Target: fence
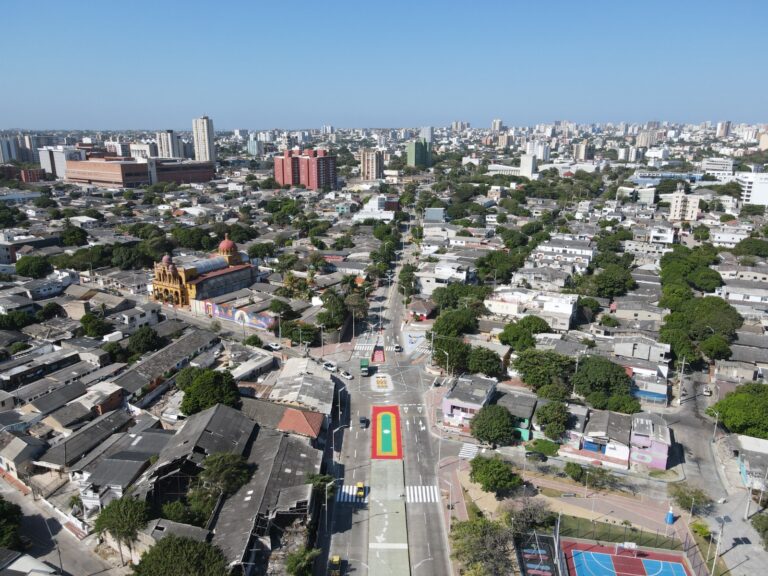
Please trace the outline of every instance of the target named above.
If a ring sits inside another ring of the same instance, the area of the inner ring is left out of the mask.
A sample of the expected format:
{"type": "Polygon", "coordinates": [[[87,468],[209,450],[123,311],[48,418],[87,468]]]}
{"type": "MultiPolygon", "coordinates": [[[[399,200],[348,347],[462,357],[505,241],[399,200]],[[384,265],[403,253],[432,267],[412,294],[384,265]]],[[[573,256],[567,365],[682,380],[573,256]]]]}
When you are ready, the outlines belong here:
{"type": "Polygon", "coordinates": [[[690,530],[689,526],[686,526],[685,532],[684,551],[690,567],[692,569],[694,576],[710,576],[709,566],[712,559],[708,552],[708,558],[705,562],[702,551],[700,550],[694,537],[690,530]]]}
{"type": "Polygon", "coordinates": [[[642,531],[627,525],[619,525],[602,522],[597,522],[584,518],[562,515],[560,527],[560,537],[588,539],[603,542],[623,542],[632,541],[643,547],[681,551],[685,549],[682,542],[673,536],[658,531],[654,532],[642,531]]]}

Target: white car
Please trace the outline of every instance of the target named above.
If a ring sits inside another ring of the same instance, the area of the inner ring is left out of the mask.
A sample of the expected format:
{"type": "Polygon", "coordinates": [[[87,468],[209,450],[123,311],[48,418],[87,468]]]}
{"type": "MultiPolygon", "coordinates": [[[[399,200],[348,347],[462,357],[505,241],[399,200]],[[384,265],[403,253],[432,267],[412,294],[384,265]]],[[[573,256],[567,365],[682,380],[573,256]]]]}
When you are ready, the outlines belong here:
{"type": "Polygon", "coordinates": [[[265,346],[269,349],[273,351],[278,351],[282,349],[281,345],[277,343],[269,343],[265,346]]]}
{"type": "Polygon", "coordinates": [[[327,361],[323,363],[323,367],[327,370],[331,372],[335,372],[337,370],[337,366],[334,362],[328,361],[327,361]]]}
{"type": "Polygon", "coordinates": [[[347,380],[353,380],[353,378],[354,378],[352,374],[345,370],[341,370],[343,371],[340,371],[340,376],[343,378],[347,380]]]}

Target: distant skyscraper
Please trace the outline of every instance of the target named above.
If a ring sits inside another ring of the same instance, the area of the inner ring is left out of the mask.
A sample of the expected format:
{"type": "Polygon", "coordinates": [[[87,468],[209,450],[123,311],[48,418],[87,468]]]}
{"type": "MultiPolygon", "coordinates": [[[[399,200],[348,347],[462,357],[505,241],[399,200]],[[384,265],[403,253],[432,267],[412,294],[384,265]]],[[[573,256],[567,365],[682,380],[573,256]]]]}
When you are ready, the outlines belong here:
{"type": "Polygon", "coordinates": [[[432,154],[432,144],[424,139],[421,139],[409,142],[406,147],[407,161],[407,165],[414,167],[418,166],[424,168],[428,168],[431,166],[432,154]]]}
{"type": "Polygon", "coordinates": [[[576,161],[583,161],[590,160],[594,158],[594,148],[587,142],[583,142],[573,145],[573,156],[576,161]]]}
{"type": "Polygon", "coordinates": [[[248,153],[254,156],[259,156],[263,155],[264,151],[264,143],[260,140],[258,138],[256,134],[252,133],[249,138],[247,142],[247,149],[248,153]]]}
{"type": "Polygon", "coordinates": [[[193,119],[193,137],[195,153],[195,159],[198,161],[216,161],[216,154],[214,142],[214,128],[212,119],[206,116],[193,119]]]}
{"type": "Polygon", "coordinates": [[[360,156],[361,178],[364,180],[375,180],[383,178],[384,161],[382,152],[369,149],[361,149],[360,156]]]}
{"type": "Polygon", "coordinates": [[[180,142],[180,137],[175,134],[173,130],[165,130],[156,134],[158,152],[158,156],[162,158],[179,158],[183,156],[179,146],[180,142]]]}
{"type": "Polygon", "coordinates": [[[330,125],[323,125],[321,128],[321,134],[324,135],[328,135],[332,134],[336,131],[335,130],[334,126],[330,125]]]}
{"type": "Polygon", "coordinates": [[[12,138],[0,138],[0,163],[8,163],[13,160],[18,160],[19,158],[16,139],[12,138]]]}
{"type": "Polygon", "coordinates": [[[282,157],[278,156],[274,157],[274,178],[281,185],[296,186],[302,183],[307,189],[316,190],[326,189],[333,190],[337,187],[336,156],[329,155],[326,150],[314,150],[308,149],[301,152],[294,150],[285,151],[282,157]]]}
{"type": "Polygon", "coordinates": [[[548,143],[544,142],[537,142],[535,149],[535,154],[537,158],[543,162],[548,162],[550,158],[550,147],[548,143]]]}
{"type": "Polygon", "coordinates": [[[537,173],[537,159],[535,155],[529,154],[522,154],[520,162],[520,175],[530,179],[532,179],[533,175],[537,173]]]}
{"type": "Polygon", "coordinates": [[[491,130],[495,132],[499,132],[503,130],[503,123],[501,119],[493,119],[491,125],[491,130]]]}
{"type": "Polygon", "coordinates": [[[730,133],[731,123],[730,121],[725,121],[723,122],[718,122],[716,129],[716,138],[724,138],[728,137],[730,133]]]}
{"type": "Polygon", "coordinates": [[[434,139],[434,134],[433,127],[427,126],[421,128],[420,133],[420,138],[431,144],[434,139]]]}

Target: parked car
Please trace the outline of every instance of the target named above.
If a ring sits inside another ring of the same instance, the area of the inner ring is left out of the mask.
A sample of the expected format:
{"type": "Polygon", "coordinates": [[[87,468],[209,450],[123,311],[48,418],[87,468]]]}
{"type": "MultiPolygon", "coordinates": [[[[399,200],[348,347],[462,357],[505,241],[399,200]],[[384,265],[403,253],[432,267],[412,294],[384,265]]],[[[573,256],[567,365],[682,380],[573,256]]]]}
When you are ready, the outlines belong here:
{"type": "Polygon", "coordinates": [[[341,370],[339,374],[340,374],[341,377],[347,380],[351,380],[353,379],[353,375],[349,372],[345,370],[341,370]]]}
{"type": "Polygon", "coordinates": [[[544,462],[547,460],[547,456],[544,454],[540,452],[532,451],[526,451],[525,453],[525,457],[530,459],[535,460],[542,462],[544,462]]]}
{"type": "Polygon", "coordinates": [[[361,416],[359,419],[359,424],[362,429],[366,429],[369,425],[369,421],[367,417],[361,416]]]}
{"type": "Polygon", "coordinates": [[[359,498],[363,498],[365,495],[365,486],[363,482],[357,482],[356,487],[356,496],[359,498]]]}
{"type": "Polygon", "coordinates": [[[403,351],[403,349],[401,345],[397,344],[394,347],[394,351],[399,353],[403,351]]]}
{"type": "Polygon", "coordinates": [[[323,363],[324,370],[325,369],[331,372],[335,372],[337,370],[337,366],[334,362],[328,361],[327,361],[323,363]]]}
{"type": "Polygon", "coordinates": [[[712,390],[708,387],[704,387],[702,393],[705,396],[712,396],[712,390]]]}
{"type": "Polygon", "coordinates": [[[268,343],[265,347],[273,351],[278,351],[282,349],[281,345],[277,343],[268,343]]]}

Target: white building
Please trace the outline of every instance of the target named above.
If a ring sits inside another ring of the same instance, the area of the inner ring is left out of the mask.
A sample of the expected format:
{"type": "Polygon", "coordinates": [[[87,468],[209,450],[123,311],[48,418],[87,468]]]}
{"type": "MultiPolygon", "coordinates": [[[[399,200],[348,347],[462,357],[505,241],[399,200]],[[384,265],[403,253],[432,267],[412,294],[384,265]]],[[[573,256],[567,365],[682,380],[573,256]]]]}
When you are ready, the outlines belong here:
{"type": "Polygon", "coordinates": [[[446,286],[453,283],[467,283],[473,280],[475,271],[465,265],[447,260],[441,260],[436,263],[423,263],[416,273],[420,293],[431,297],[435,289],[446,286]]]}
{"type": "Polygon", "coordinates": [[[17,143],[15,138],[0,138],[0,164],[4,163],[8,163],[14,160],[18,160],[18,150],[17,143]]]}
{"type": "Polygon", "coordinates": [[[710,229],[710,241],[713,245],[718,247],[733,248],[742,240],[747,239],[750,235],[750,230],[743,227],[731,226],[724,226],[722,227],[714,228],[710,229]]]}
{"type": "Polygon", "coordinates": [[[484,305],[492,314],[509,318],[520,318],[530,315],[538,316],[545,320],[553,330],[564,331],[569,329],[573,318],[576,312],[577,295],[517,288],[500,287],[484,300],[484,305]]]}
{"type": "Polygon", "coordinates": [[[131,157],[138,159],[144,159],[153,158],[158,156],[157,147],[154,143],[132,143],[129,148],[131,157]]]}
{"type": "Polygon", "coordinates": [[[736,172],[736,182],[740,184],[743,190],[741,200],[743,204],[749,204],[768,205],[768,173],[736,172]]]}
{"type": "Polygon", "coordinates": [[[729,158],[707,158],[702,161],[701,166],[701,170],[707,174],[709,174],[719,178],[722,177],[728,177],[733,175],[734,163],[733,159],[729,158]]]}
{"type": "Polygon", "coordinates": [[[207,161],[216,162],[216,152],[214,142],[214,127],[212,119],[206,116],[193,119],[193,138],[195,153],[195,159],[198,161],[207,161]]]}
{"type": "Polygon", "coordinates": [[[59,179],[66,179],[66,168],[68,160],[86,160],[86,152],[73,146],[47,146],[38,149],[39,159],[41,167],[49,174],[59,179]]]}
{"type": "Polygon", "coordinates": [[[156,134],[157,144],[158,149],[157,153],[160,158],[179,158],[183,157],[180,144],[181,144],[181,137],[175,134],[173,130],[165,130],[156,134]]]}
{"type": "Polygon", "coordinates": [[[679,190],[671,195],[670,206],[670,212],[669,221],[686,221],[693,222],[697,220],[699,212],[699,199],[694,196],[689,197],[683,190],[679,190]]]}

